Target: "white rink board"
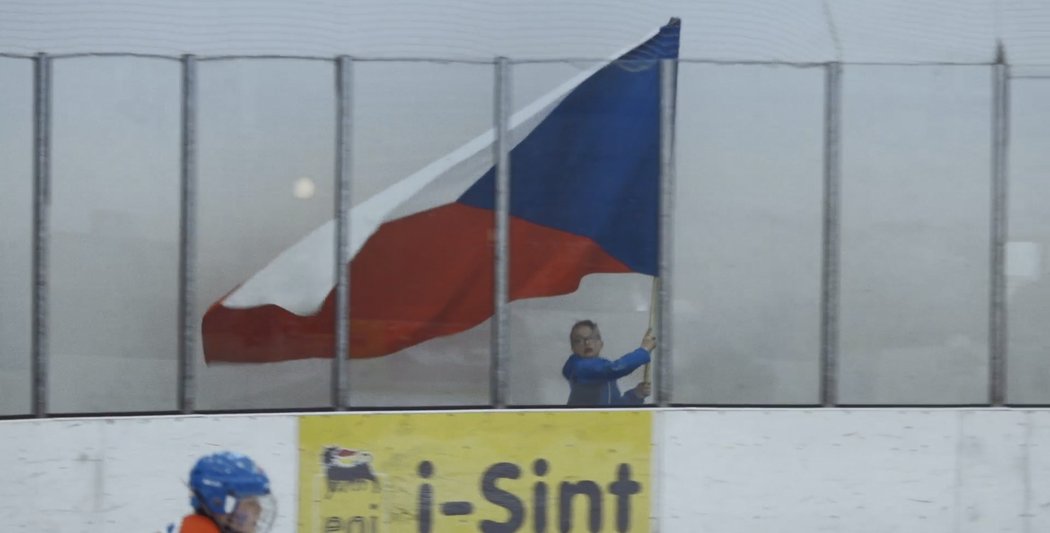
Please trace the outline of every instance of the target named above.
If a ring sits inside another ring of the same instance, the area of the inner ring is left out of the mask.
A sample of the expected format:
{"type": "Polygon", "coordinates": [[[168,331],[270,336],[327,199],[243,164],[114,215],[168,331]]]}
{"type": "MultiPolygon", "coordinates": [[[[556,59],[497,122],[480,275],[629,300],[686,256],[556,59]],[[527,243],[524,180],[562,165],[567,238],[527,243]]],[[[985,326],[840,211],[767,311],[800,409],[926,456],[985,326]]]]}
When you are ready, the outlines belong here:
{"type": "MultiPolygon", "coordinates": [[[[918,533],[1036,532],[1050,530],[1050,409],[679,409],[655,412],[654,423],[654,526],[664,533],[752,533],[758,531],[833,531],[853,533],[913,532],[918,533]]],[[[226,448],[250,454],[268,470],[280,508],[274,533],[294,532],[297,525],[298,416],[283,415],[172,416],[101,419],[0,420],[0,514],[3,532],[158,532],[189,510],[185,479],[196,458],[226,448]]]]}
{"type": "Polygon", "coordinates": [[[190,511],[189,494],[185,484],[191,467],[200,456],[225,449],[246,453],[261,464],[269,475],[278,506],[278,516],[273,532],[289,532],[295,529],[298,453],[297,417],[285,415],[231,416],[144,417],[107,419],[0,420],[0,515],[3,521],[0,531],[35,533],[39,532],[82,533],[122,532],[151,533],[161,531],[190,511]]]}
{"type": "Polygon", "coordinates": [[[913,532],[920,533],[1036,532],[1050,529],[1050,411],[1036,410],[946,409],[789,410],[684,410],[664,413],[662,432],[653,438],[664,446],[661,500],[654,505],[666,533],[752,533],[758,531],[829,531],[859,533],[913,532]]]}

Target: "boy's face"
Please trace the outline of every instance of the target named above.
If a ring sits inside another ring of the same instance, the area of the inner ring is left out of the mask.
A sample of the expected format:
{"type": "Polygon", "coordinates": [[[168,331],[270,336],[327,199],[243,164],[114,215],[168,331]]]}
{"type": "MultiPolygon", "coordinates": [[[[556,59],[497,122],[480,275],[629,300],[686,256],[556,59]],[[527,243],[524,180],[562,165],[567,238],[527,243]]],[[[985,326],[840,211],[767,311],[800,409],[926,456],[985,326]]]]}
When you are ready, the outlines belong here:
{"type": "Polygon", "coordinates": [[[219,517],[218,519],[227,529],[241,533],[255,533],[257,530],[257,524],[263,507],[257,498],[252,497],[239,500],[236,507],[233,512],[219,517]]]}
{"type": "Polygon", "coordinates": [[[599,329],[584,325],[576,327],[571,333],[570,338],[571,347],[574,353],[582,357],[595,357],[599,356],[603,346],[599,329]]]}

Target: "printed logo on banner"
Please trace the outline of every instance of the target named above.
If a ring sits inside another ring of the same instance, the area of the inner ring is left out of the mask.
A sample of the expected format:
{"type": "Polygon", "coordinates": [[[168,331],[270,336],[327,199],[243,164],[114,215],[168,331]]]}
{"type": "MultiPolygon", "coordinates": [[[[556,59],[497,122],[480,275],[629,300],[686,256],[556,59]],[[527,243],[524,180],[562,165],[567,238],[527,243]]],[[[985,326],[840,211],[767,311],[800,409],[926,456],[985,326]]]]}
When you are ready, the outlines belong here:
{"type": "Polygon", "coordinates": [[[300,490],[300,533],[439,533],[445,531],[481,531],[487,533],[578,531],[649,531],[651,414],[647,411],[591,412],[503,413],[436,413],[303,416],[300,421],[300,487],[314,490],[300,490]]]}
{"type": "Polygon", "coordinates": [[[370,485],[374,492],[380,492],[380,483],[371,466],[372,456],[369,452],[349,449],[337,446],[326,446],[321,454],[327,490],[326,497],[330,497],[335,492],[361,488],[370,485]]]}
{"type": "Polygon", "coordinates": [[[320,467],[313,477],[311,498],[315,503],[312,510],[314,522],[323,525],[320,531],[373,533],[381,531],[384,509],[380,477],[373,469],[371,452],[345,447],[341,445],[327,445],[320,448],[320,467]],[[337,508],[338,512],[326,512],[321,505],[322,500],[327,508],[337,508]]]}

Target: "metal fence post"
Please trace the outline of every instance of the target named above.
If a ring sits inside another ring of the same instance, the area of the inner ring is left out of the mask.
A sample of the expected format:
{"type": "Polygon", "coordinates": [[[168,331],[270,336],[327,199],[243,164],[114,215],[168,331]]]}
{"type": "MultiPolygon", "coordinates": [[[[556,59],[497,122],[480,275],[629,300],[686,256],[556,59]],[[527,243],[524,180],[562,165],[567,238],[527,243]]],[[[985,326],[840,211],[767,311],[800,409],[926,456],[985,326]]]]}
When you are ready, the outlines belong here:
{"type": "Polygon", "coordinates": [[[495,190],[494,281],[494,311],[491,343],[490,398],[491,407],[505,408],[507,404],[507,377],[509,313],[508,307],[509,291],[509,222],[510,200],[510,154],[509,121],[511,103],[510,88],[510,64],[507,58],[501,56],[495,62],[494,156],[496,168],[495,190]]]}
{"type": "Polygon", "coordinates": [[[990,366],[989,373],[989,398],[992,406],[1002,406],[1006,403],[1005,375],[1008,344],[1007,339],[1007,329],[1005,249],[1008,236],[1007,193],[1008,182],[1007,161],[1009,134],[1009,66],[1006,62],[1005,49],[1000,41],[996,51],[996,59],[992,69],[993,86],[992,119],[991,222],[989,337],[990,366]]]}
{"type": "Polygon", "coordinates": [[[51,60],[46,54],[40,53],[34,59],[33,133],[33,209],[32,314],[31,353],[32,381],[32,406],[34,417],[45,417],[48,412],[47,396],[48,392],[48,270],[50,183],[51,121],[51,60]]]}
{"type": "Polygon", "coordinates": [[[180,175],[179,298],[179,339],[178,410],[183,413],[192,413],[195,409],[195,327],[197,323],[195,313],[195,281],[194,270],[196,266],[197,236],[196,213],[197,185],[197,65],[195,56],[185,54],[182,58],[180,175]]]}
{"type": "Polygon", "coordinates": [[[825,407],[835,406],[838,402],[838,379],[839,357],[838,327],[839,323],[840,243],[841,164],[840,157],[841,139],[840,134],[841,116],[842,66],[839,62],[830,62],[825,67],[824,148],[823,158],[824,203],[821,302],[821,363],[820,402],[825,407]]]}
{"type": "Polygon", "coordinates": [[[662,59],[659,64],[660,72],[660,160],[659,243],[658,272],[660,281],[658,285],[657,337],[659,341],[657,372],[658,384],[655,400],[660,406],[669,406],[672,400],[673,353],[672,336],[673,309],[672,305],[673,261],[673,220],[675,177],[675,112],[677,73],[678,62],[674,59],[662,59]]]}
{"type": "Polygon", "coordinates": [[[349,220],[352,155],[352,59],[345,55],[337,58],[336,67],[337,117],[336,182],[335,208],[337,221],[335,235],[336,256],[335,260],[336,286],[335,342],[332,367],[332,406],[337,410],[346,410],[350,405],[348,372],[349,368],[349,255],[348,243],[351,229],[349,220]]]}

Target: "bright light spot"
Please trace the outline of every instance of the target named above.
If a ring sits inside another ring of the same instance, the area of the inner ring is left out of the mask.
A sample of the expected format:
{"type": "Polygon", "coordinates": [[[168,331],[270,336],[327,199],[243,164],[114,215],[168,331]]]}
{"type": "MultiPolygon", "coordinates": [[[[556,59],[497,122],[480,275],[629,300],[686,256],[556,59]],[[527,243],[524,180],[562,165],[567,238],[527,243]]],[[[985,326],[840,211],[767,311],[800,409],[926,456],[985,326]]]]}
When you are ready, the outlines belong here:
{"type": "Polygon", "coordinates": [[[294,182],[293,192],[294,196],[299,199],[309,199],[313,197],[315,193],[315,185],[312,179],[305,177],[300,177],[294,182]]]}

